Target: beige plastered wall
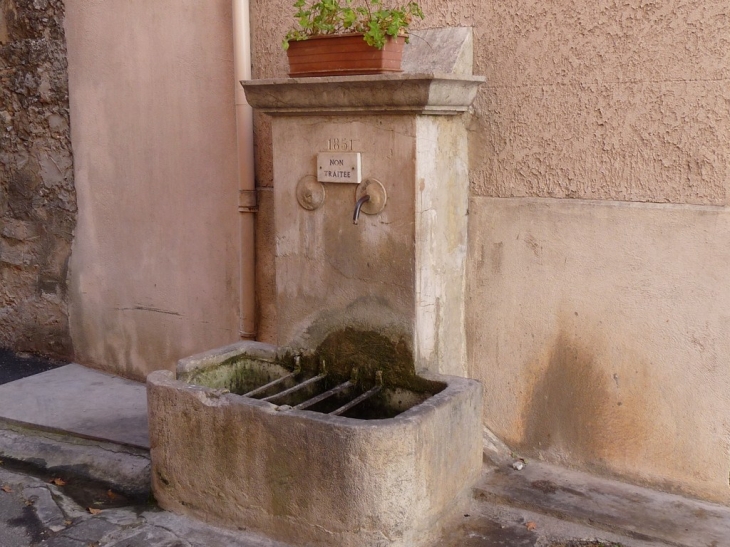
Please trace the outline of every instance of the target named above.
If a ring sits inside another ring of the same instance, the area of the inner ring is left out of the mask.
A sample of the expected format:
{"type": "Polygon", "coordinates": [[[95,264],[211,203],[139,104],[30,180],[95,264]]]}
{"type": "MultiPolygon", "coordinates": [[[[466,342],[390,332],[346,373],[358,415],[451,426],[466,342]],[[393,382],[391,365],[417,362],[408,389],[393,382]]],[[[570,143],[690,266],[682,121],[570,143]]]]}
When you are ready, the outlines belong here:
{"type": "MultiPolygon", "coordinates": [[[[419,26],[465,25],[474,27],[475,73],[488,77],[470,114],[463,116],[469,130],[471,188],[466,313],[469,375],[485,383],[484,423],[521,454],[730,504],[730,284],[730,215],[727,197],[730,136],[730,0],[670,0],[663,2],[583,2],[523,0],[426,0],[421,3],[428,17],[419,26]]],[[[273,184],[270,128],[265,116],[256,117],[257,175],[262,199],[258,225],[259,286],[261,338],[275,341],[273,208],[266,188],[273,184]]],[[[291,12],[290,0],[251,0],[254,77],[263,78],[286,75],[286,58],[279,45],[289,20],[281,14],[291,12]]]]}
{"type": "Polygon", "coordinates": [[[78,362],[142,380],[149,371],[173,367],[178,358],[238,340],[238,277],[240,256],[231,5],[230,0],[127,0],[120,2],[89,0],[66,0],[72,138],[79,211],[70,267],[70,329],[78,362]]]}

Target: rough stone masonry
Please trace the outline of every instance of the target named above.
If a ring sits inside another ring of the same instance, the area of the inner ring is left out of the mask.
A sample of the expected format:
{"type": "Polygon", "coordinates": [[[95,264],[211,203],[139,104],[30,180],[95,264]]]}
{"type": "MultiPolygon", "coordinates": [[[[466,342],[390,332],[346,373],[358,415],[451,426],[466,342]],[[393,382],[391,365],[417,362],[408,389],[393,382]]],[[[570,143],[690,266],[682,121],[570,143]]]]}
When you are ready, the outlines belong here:
{"type": "Polygon", "coordinates": [[[0,0],[0,347],[9,347],[19,351],[31,351],[61,358],[71,358],[72,349],[68,326],[66,273],[76,219],[76,203],[70,135],[66,49],[63,26],[64,8],[62,0],[0,0]]]}

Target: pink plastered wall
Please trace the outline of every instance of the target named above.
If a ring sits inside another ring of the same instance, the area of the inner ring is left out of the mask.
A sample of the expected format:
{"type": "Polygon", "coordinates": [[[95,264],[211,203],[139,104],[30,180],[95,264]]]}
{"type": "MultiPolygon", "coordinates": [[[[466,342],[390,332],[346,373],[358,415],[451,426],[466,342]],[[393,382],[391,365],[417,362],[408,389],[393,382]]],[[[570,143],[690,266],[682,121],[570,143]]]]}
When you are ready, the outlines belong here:
{"type": "Polygon", "coordinates": [[[66,1],[72,137],[79,211],[69,275],[71,331],[77,362],[141,380],[151,370],[173,367],[178,358],[238,340],[239,299],[238,280],[240,255],[231,4],[229,0],[184,0],[104,2],[89,0],[66,1]]]}

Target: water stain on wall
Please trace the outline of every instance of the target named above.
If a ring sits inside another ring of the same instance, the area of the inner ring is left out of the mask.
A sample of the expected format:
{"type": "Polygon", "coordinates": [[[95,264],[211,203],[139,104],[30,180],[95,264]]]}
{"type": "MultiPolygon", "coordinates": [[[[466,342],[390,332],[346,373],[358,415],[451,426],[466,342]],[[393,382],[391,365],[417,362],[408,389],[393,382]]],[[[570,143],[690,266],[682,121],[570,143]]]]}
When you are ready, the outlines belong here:
{"type": "Polygon", "coordinates": [[[588,468],[605,470],[610,462],[629,461],[640,453],[642,440],[652,428],[651,400],[646,389],[646,379],[636,375],[622,382],[618,373],[612,373],[605,365],[598,362],[596,355],[588,345],[565,333],[560,333],[548,355],[547,367],[538,375],[523,413],[524,429],[521,447],[526,453],[538,453],[552,459],[568,458],[573,462],[580,462],[588,468]],[[640,393],[647,393],[647,398],[642,397],[640,393]]]}

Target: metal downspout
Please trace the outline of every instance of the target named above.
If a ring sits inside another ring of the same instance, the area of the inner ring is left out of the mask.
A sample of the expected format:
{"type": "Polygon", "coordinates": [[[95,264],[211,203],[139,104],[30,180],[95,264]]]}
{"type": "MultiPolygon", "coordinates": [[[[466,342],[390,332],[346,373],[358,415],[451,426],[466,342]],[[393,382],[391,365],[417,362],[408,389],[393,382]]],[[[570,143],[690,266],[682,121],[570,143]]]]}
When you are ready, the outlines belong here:
{"type": "Polygon", "coordinates": [[[255,215],[257,208],[254,168],[253,133],[253,113],[245,98],[245,93],[239,81],[251,79],[250,19],[249,0],[233,0],[232,8],[233,20],[235,90],[239,184],[239,195],[238,208],[240,215],[241,252],[240,257],[240,337],[244,339],[256,339],[255,294],[255,215]]]}

